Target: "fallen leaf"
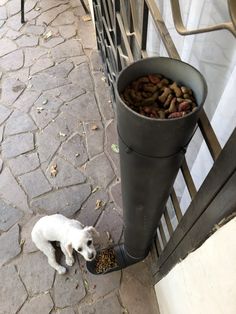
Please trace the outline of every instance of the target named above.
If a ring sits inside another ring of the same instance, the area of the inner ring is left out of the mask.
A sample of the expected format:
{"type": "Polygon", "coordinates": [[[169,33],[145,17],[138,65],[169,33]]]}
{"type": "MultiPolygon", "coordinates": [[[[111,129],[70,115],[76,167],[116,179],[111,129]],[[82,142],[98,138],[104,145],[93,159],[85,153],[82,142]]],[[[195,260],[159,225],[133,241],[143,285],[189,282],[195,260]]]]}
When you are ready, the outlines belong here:
{"type": "Polygon", "coordinates": [[[52,31],[48,31],[48,32],[43,34],[43,36],[42,36],[44,40],[47,40],[53,36],[53,35],[52,31]]]}
{"type": "Polygon", "coordinates": [[[59,136],[65,137],[67,135],[65,133],[59,132],[59,136]]]}
{"type": "Polygon", "coordinates": [[[91,21],[91,16],[87,15],[84,15],[83,17],[82,15],[82,19],[84,22],[91,21]]]}
{"type": "Polygon", "coordinates": [[[111,147],[112,151],[116,153],[119,153],[119,146],[116,144],[112,144],[111,147]]]}
{"type": "Polygon", "coordinates": [[[104,76],[100,79],[105,82],[106,81],[106,77],[104,76]]]}
{"type": "Polygon", "coordinates": [[[38,107],[36,108],[37,112],[37,113],[41,113],[44,109],[43,107],[38,107]]]}
{"type": "Polygon", "coordinates": [[[95,193],[98,189],[99,191],[99,186],[96,186],[92,191],[92,193],[95,193]]]}
{"type": "Polygon", "coordinates": [[[53,164],[50,169],[50,172],[51,176],[55,177],[56,176],[58,172],[57,168],[57,164],[53,164]]]}
{"type": "Polygon", "coordinates": [[[84,281],[83,281],[86,289],[88,290],[89,287],[88,282],[85,278],[84,281]]]}
{"type": "Polygon", "coordinates": [[[43,99],[42,105],[46,105],[48,101],[46,98],[44,101],[43,99]]]}
{"type": "Polygon", "coordinates": [[[98,128],[98,126],[94,124],[93,126],[92,124],[91,130],[97,130],[98,128]]]}
{"type": "Polygon", "coordinates": [[[108,240],[112,239],[111,238],[111,236],[109,232],[107,230],[106,233],[108,240]]]}
{"type": "Polygon", "coordinates": [[[79,157],[80,155],[78,152],[75,156],[75,157],[79,157]]]}
{"type": "Polygon", "coordinates": [[[102,200],[98,200],[100,199],[96,200],[96,205],[95,210],[96,210],[103,206],[103,204],[102,200]]]}
{"type": "Polygon", "coordinates": [[[40,7],[36,7],[35,10],[36,11],[42,10],[41,9],[40,7]]]}
{"type": "Polygon", "coordinates": [[[25,242],[25,240],[23,239],[21,239],[20,244],[20,246],[23,246],[25,242]]]}

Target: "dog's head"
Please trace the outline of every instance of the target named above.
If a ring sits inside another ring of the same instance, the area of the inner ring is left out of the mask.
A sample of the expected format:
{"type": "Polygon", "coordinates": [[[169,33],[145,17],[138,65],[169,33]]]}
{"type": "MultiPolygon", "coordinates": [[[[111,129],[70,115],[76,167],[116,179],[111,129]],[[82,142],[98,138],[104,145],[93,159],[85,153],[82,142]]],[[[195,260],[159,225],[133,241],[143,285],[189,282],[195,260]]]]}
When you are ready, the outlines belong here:
{"type": "Polygon", "coordinates": [[[91,261],[95,258],[96,254],[96,251],[93,244],[93,236],[99,236],[99,234],[94,227],[90,226],[88,226],[83,229],[78,231],[73,237],[72,241],[68,248],[70,251],[71,249],[71,255],[73,250],[73,249],[79,253],[84,257],[86,261],[91,261]]]}

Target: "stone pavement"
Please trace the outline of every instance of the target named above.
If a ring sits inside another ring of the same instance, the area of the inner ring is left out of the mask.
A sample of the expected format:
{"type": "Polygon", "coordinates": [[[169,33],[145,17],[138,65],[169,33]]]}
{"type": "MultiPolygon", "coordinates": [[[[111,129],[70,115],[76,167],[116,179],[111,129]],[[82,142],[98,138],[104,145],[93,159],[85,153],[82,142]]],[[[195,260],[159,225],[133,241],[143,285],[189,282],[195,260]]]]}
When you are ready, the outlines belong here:
{"type": "Polygon", "coordinates": [[[87,272],[83,259],[78,257],[74,266],[68,269],[66,275],[60,276],[49,266],[45,256],[35,248],[31,241],[30,234],[33,225],[42,215],[58,213],[77,218],[85,224],[94,225],[101,233],[98,246],[105,246],[111,242],[119,242],[122,238],[122,217],[119,175],[119,155],[110,148],[117,141],[113,110],[99,55],[96,49],[94,30],[91,21],[84,21],[84,12],[78,0],[26,0],[26,25],[20,25],[20,0],[0,0],[0,206],[0,314],[45,314],[49,313],[66,314],[114,314],[118,313],[153,314],[158,312],[155,296],[149,271],[149,263],[148,259],[127,269],[102,276],[93,276],[87,272]]]}

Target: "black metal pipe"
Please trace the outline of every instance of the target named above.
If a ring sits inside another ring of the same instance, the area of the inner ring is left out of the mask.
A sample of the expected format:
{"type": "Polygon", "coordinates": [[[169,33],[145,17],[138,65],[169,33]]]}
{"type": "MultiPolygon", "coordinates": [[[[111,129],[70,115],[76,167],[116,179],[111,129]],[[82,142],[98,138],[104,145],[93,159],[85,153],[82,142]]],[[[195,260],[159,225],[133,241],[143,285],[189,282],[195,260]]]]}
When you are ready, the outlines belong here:
{"type": "Polygon", "coordinates": [[[25,4],[24,0],[21,0],[21,23],[24,24],[25,22],[24,6],[25,4]]]}
{"type": "Polygon", "coordinates": [[[179,169],[183,160],[187,146],[194,133],[198,118],[207,94],[207,88],[205,80],[199,71],[188,64],[178,60],[161,57],[154,57],[137,61],[126,68],[120,73],[117,82],[116,94],[117,116],[117,125],[119,140],[122,197],[123,201],[124,239],[124,244],[114,248],[120,268],[123,268],[141,260],[146,257],[148,253],[159,222],[179,169]],[[175,81],[179,84],[190,87],[193,91],[197,102],[198,108],[193,112],[181,118],[171,119],[155,119],[146,117],[139,114],[130,109],[122,100],[120,95],[129,84],[138,78],[153,73],[159,73],[175,81]]]}

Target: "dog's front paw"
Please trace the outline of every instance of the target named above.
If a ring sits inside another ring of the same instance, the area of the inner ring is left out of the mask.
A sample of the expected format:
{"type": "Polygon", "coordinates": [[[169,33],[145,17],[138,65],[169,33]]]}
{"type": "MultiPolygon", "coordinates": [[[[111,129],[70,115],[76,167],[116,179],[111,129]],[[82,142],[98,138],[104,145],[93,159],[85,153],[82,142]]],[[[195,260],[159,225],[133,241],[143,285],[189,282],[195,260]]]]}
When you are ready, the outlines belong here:
{"type": "Polygon", "coordinates": [[[68,266],[72,266],[74,263],[74,258],[73,257],[69,259],[66,259],[66,263],[68,266]]]}
{"type": "Polygon", "coordinates": [[[57,270],[58,274],[62,275],[66,273],[66,268],[62,266],[59,266],[57,270]]]}

